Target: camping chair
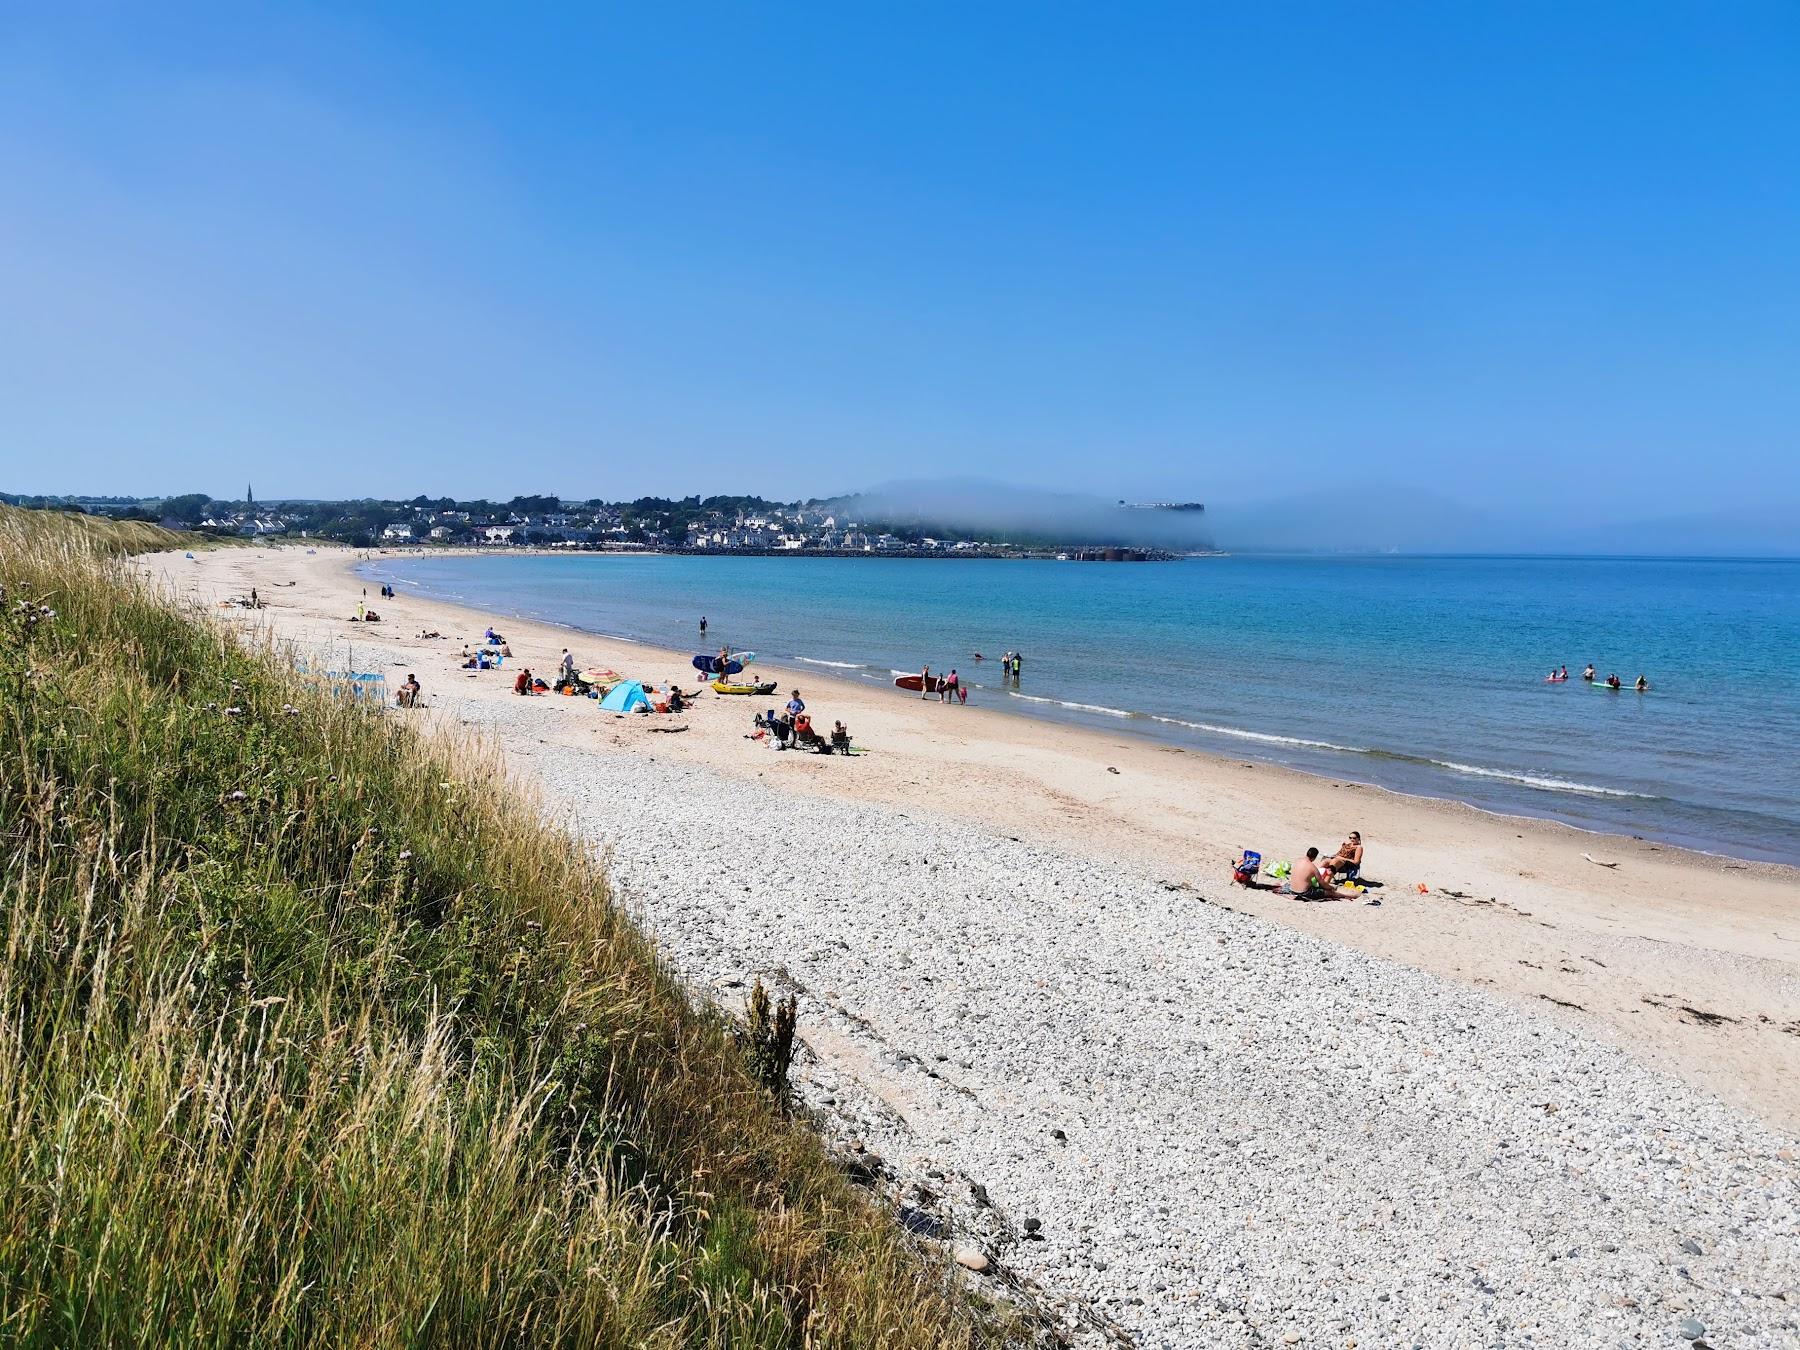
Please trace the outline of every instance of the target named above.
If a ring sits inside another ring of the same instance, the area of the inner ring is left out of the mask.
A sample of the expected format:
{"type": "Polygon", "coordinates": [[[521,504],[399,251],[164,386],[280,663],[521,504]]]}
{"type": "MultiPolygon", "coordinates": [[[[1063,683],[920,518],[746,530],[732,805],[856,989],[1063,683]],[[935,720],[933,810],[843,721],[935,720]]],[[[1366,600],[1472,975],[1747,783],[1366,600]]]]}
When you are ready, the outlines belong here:
{"type": "Polygon", "coordinates": [[[1233,880],[1239,885],[1252,886],[1261,866],[1262,858],[1259,852],[1244,849],[1240,860],[1233,873],[1233,880]]]}

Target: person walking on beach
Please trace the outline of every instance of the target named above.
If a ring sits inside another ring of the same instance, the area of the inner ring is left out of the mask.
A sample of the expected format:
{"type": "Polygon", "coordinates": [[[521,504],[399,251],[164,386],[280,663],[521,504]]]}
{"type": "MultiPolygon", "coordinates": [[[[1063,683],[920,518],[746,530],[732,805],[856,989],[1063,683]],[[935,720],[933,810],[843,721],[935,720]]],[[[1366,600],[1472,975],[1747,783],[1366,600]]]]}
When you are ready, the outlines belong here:
{"type": "Polygon", "coordinates": [[[922,666],[921,679],[921,699],[927,699],[932,689],[932,681],[928,662],[922,666]]]}
{"type": "Polygon", "coordinates": [[[801,697],[800,692],[797,688],[792,691],[792,696],[786,707],[787,716],[790,723],[796,721],[805,711],[806,706],[801,697]]]}
{"type": "Polygon", "coordinates": [[[575,675],[575,661],[569,649],[565,648],[562,651],[560,666],[563,679],[567,682],[573,684],[575,675]]]}

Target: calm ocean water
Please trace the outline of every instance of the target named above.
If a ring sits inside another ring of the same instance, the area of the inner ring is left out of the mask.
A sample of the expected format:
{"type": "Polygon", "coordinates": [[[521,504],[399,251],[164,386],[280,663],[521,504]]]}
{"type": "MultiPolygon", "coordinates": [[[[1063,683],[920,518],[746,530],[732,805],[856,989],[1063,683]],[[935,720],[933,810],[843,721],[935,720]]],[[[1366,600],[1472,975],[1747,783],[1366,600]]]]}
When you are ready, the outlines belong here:
{"type": "Polygon", "coordinates": [[[725,642],[771,661],[890,686],[894,671],[956,667],[972,685],[971,703],[1145,736],[1421,794],[1748,857],[1800,862],[1800,562],[1472,558],[1222,558],[1147,565],[871,559],[496,556],[375,560],[364,575],[487,609],[698,652],[725,642]],[[1552,665],[1589,662],[1630,682],[1642,671],[1655,687],[1645,696],[1542,682],[1552,665]],[[1024,655],[1020,685],[1004,688],[994,658],[1010,647],[1024,655]],[[699,615],[710,618],[708,645],[698,643],[699,615]]]}

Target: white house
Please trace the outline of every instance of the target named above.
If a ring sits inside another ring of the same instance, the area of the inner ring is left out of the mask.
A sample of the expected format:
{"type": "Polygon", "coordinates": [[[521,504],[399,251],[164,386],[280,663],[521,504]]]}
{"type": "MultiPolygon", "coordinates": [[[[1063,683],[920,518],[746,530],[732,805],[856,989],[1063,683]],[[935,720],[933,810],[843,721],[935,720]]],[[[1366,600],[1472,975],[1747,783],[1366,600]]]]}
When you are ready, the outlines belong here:
{"type": "Polygon", "coordinates": [[[504,543],[512,541],[515,531],[515,527],[508,525],[487,526],[483,531],[483,537],[487,543],[504,543]]]}
{"type": "Polygon", "coordinates": [[[382,539],[400,541],[410,541],[414,534],[413,526],[408,523],[395,523],[385,526],[382,532],[382,539]]]}

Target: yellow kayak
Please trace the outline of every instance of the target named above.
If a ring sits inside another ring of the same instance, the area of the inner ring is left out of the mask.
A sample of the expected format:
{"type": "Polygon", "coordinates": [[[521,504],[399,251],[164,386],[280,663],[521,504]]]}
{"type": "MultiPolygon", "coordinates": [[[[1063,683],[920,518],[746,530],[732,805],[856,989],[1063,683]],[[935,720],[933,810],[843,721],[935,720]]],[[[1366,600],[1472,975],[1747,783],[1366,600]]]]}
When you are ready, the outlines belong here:
{"type": "Polygon", "coordinates": [[[725,695],[768,695],[774,693],[777,682],[771,681],[761,685],[733,683],[722,680],[715,680],[710,687],[717,693],[725,695]]]}

